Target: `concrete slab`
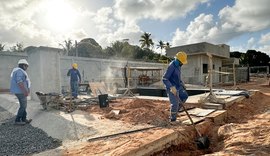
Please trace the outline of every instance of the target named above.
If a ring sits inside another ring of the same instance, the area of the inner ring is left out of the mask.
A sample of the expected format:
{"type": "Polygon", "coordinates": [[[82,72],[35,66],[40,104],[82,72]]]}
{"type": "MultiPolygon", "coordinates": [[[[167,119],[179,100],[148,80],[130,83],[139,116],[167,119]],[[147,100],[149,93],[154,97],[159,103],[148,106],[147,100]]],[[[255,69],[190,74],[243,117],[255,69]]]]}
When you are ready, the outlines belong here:
{"type": "MultiPolygon", "coordinates": [[[[97,137],[107,135],[114,133],[118,133],[123,132],[130,130],[134,130],[144,128],[151,125],[133,125],[125,123],[121,121],[118,121],[101,118],[101,116],[97,114],[91,114],[78,110],[71,113],[67,113],[60,111],[56,110],[44,111],[41,107],[40,102],[29,100],[27,108],[28,117],[34,119],[31,123],[32,126],[37,127],[41,129],[46,132],[50,136],[62,140],[64,143],[76,140],[88,139],[93,137],[97,137]]],[[[17,99],[14,95],[6,94],[0,94],[0,102],[1,100],[0,106],[5,109],[5,110],[13,115],[15,115],[19,106],[17,99]]]]}

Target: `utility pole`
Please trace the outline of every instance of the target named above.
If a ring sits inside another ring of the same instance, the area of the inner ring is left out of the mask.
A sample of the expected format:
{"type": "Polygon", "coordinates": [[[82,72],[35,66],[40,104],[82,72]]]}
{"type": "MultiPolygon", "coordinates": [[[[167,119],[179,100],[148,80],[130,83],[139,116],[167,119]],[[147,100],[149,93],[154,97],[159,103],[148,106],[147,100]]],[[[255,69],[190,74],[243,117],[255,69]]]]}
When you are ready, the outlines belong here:
{"type": "Polygon", "coordinates": [[[78,48],[77,41],[77,40],[75,40],[75,47],[76,57],[78,57],[78,49],[77,46],[78,48]]]}

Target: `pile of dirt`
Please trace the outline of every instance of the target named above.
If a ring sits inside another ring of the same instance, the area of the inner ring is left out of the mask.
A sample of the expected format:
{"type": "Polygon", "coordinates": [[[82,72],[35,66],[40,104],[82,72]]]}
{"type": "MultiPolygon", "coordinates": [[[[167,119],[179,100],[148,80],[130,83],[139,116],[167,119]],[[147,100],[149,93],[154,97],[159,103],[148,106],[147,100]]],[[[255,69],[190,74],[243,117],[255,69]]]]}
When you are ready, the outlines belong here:
{"type": "Polygon", "coordinates": [[[228,115],[226,123],[224,125],[213,127],[209,135],[211,138],[211,142],[216,146],[211,146],[211,150],[215,153],[209,155],[249,155],[253,154],[258,155],[268,155],[270,152],[270,138],[268,134],[270,133],[270,96],[266,93],[256,92],[256,94],[247,99],[242,100],[241,102],[237,102],[228,107],[227,110],[228,115]]]}
{"type": "Polygon", "coordinates": [[[169,122],[169,108],[170,106],[169,101],[153,100],[148,100],[135,98],[133,99],[117,99],[110,102],[109,107],[103,108],[102,109],[97,106],[93,106],[89,109],[87,111],[91,113],[97,113],[102,115],[102,117],[110,119],[121,120],[128,123],[137,124],[149,124],[161,126],[162,125],[167,125],[169,122]]]}

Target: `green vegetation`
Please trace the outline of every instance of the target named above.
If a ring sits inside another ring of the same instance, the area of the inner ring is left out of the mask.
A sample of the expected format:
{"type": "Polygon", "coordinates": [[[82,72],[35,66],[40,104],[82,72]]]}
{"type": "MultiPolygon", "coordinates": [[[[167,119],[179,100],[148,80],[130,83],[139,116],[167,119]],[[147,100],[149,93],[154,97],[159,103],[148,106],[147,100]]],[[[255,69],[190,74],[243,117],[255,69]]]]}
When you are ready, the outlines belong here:
{"type": "MultiPolygon", "coordinates": [[[[119,59],[138,60],[156,62],[168,63],[174,58],[169,58],[165,55],[162,55],[163,50],[167,50],[171,47],[170,43],[160,40],[157,45],[157,49],[160,49],[160,53],[153,52],[154,43],[152,39],[150,33],[144,32],[141,36],[140,42],[140,46],[134,45],[130,45],[127,41],[129,40],[115,41],[109,46],[104,49],[92,38],[86,38],[77,43],[77,42],[70,39],[66,40],[62,43],[58,44],[63,48],[63,55],[71,56],[86,57],[102,58],[113,59],[119,59]]],[[[253,50],[249,50],[245,53],[237,51],[230,53],[230,57],[240,58],[239,59],[240,66],[269,66],[270,61],[270,57],[265,53],[259,51],[253,50]]],[[[14,46],[10,47],[9,52],[22,52],[30,49],[35,47],[31,46],[24,48],[22,43],[18,43],[14,46]]],[[[5,44],[0,43],[0,52],[4,51],[5,44]]]]}
{"type": "Polygon", "coordinates": [[[233,52],[230,53],[230,57],[239,58],[239,62],[240,66],[268,66],[270,62],[270,57],[265,53],[259,51],[253,50],[249,50],[245,53],[242,53],[237,51],[233,52]]]}
{"type": "Polygon", "coordinates": [[[14,46],[10,47],[10,51],[13,52],[24,52],[24,47],[22,43],[18,43],[14,46]]]}
{"type": "Polygon", "coordinates": [[[1,43],[0,44],[0,52],[4,51],[4,49],[5,45],[1,43]]]}

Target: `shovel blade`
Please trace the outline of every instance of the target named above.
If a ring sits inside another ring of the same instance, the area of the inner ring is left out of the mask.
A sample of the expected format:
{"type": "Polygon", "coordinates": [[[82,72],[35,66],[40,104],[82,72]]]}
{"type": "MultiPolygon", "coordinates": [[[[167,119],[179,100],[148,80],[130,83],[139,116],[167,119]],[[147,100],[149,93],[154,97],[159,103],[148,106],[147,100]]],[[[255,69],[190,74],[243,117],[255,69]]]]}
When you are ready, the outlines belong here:
{"type": "Polygon", "coordinates": [[[198,138],[195,140],[196,146],[197,144],[198,149],[208,149],[210,145],[210,140],[207,138],[209,137],[203,136],[198,138]]]}

